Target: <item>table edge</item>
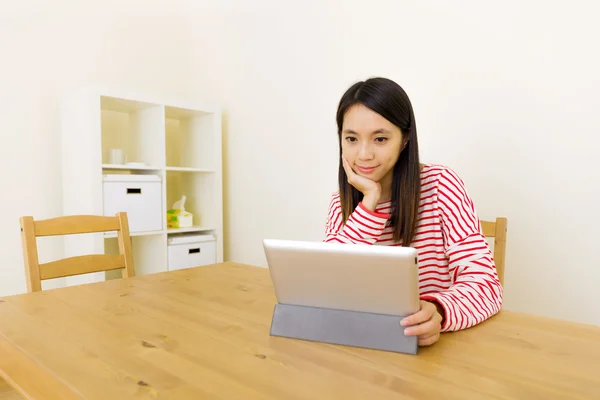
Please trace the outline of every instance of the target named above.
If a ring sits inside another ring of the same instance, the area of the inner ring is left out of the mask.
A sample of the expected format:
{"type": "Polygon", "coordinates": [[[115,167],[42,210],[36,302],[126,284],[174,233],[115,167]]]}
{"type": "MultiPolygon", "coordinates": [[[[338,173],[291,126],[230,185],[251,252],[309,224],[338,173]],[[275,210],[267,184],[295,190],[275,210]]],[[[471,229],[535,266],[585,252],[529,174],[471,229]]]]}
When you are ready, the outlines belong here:
{"type": "Polygon", "coordinates": [[[48,370],[36,362],[20,348],[14,344],[0,332],[0,376],[13,390],[26,399],[35,400],[43,400],[62,399],[66,400],[77,399],[82,399],[81,395],[67,385],[59,378],[48,370]],[[36,379],[31,379],[33,375],[36,379]],[[50,397],[47,396],[51,393],[50,397]]]}

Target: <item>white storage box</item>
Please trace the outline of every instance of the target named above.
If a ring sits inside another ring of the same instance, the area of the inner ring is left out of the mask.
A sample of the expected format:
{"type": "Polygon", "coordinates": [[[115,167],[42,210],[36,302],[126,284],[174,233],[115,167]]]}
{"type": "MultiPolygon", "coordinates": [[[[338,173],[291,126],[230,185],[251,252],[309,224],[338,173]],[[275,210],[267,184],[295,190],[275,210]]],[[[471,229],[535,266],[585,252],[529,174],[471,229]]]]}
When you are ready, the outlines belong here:
{"type": "Polygon", "coordinates": [[[155,231],[163,230],[163,221],[166,217],[163,215],[162,198],[162,186],[160,176],[152,175],[138,175],[110,174],[103,177],[103,200],[104,204],[103,209],[105,216],[113,216],[119,212],[126,212],[128,217],[130,232],[155,231]]]}
{"type": "Polygon", "coordinates": [[[168,270],[175,270],[213,264],[216,264],[216,240],[214,235],[205,234],[207,235],[185,235],[168,238],[168,270]]]}

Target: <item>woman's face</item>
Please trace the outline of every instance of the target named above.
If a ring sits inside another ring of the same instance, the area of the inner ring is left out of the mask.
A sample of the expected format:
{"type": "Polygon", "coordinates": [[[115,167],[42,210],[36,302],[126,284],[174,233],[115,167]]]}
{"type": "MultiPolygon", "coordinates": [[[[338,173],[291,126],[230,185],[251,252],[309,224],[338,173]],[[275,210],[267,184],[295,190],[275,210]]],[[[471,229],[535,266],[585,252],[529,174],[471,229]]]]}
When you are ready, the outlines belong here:
{"type": "Polygon", "coordinates": [[[394,166],[404,146],[402,134],[399,128],[378,114],[361,104],[350,107],[344,117],[341,138],[342,153],[354,171],[358,174],[374,181],[379,182],[384,186],[391,186],[394,166]]]}

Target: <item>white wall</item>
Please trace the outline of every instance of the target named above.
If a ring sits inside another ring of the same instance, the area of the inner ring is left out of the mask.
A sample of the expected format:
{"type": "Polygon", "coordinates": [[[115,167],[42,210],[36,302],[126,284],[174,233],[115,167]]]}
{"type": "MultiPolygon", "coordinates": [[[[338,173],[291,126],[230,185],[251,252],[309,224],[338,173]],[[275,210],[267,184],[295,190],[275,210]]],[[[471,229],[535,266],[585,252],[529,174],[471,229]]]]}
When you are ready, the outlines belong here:
{"type": "Polygon", "coordinates": [[[40,218],[60,213],[60,188],[51,179],[59,176],[58,101],[61,91],[87,80],[184,95],[201,95],[221,102],[225,108],[226,256],[230,260],[265,266],[261,238],[270,237],[321,240],[329,194],[335,189],[337,169],[335,109],[342,92],[356,80],[375,75],[389,76],[405,87],[414,102],[423,161],[448,164],[462,175],[483,219],[502,215],[509,218],[505,308],[600,325],[600,263],[595,250],[599,168],[591,163],[599,148],[596,136],[600,126],[596,117],[599,61],[594,43],[600,32],[592,17],[600,11],[596,1],[572,1],[564,8],[541,1],[476,2],[404,1],[335,2],[331,1],[282,2],[276,1],[96,2],[85,12],[79,2],[22,2],[0,12],[0,35],[14,40],[0,42],[1,62],[0,131],[6,145],[1,149],[0,165],[5,171],[18,169],[19,174],[5,174],[0,202],[6,221],[0,228],[3,255],[0,294],[16,293],[24,289],[17,217],[28,213],[40,218]]]}
{"type": "Polygon", "coordinates": [[[335,190],[337,167],[335,119],[336,104],[345,89],[355,81],[379,74],[394,79],[406,89],[414,102],[423,161],[447,164],[461,173],[483,219],[505,216],[509,219],[506,273],[505,308],[600,325],[600,259],[596,253],[599,173],[596,163],[600,123],[597,117],[600,66],[596,43],[600,30],[594,19],[600,8],[594,1],[572,1],[560,8],[556,2],[514,0],[498,3],[472,1],[450,2],[440,1],[298,2],[293,5],[272,0],[251,3],[227,2],[219,6],[197,6],[192,30],[198,86],[222,102],[226,111],[226,152],[228,259],[265,266],[261,239],[267,237],[321,240],[330,192],[335,190]]]}
{"type": "MultiPolygon", "coordinates": [[[[21,0],[17,2],[0,2],[0,141],[0,169],[2,173],[0,208],[3,214],[0,226],[0,296],[26,291],[18,218],[23,215],[32,215],[36,218],[47,218],[62,215],[61,180],[61,154],[59,108],[62,95],[77,85],[88,82],[99,82],[112,86],[124,85],[130,89],[185,96],[191,94],[190,80],[194,72],[190,58],[189,27],[184,1],[133,1],[103,0],[93,1],[65,0],[44,1],[21,0]]],[[[41,262],[61,257],[60,241],[44,238],[39,241],[41,262]]]]}

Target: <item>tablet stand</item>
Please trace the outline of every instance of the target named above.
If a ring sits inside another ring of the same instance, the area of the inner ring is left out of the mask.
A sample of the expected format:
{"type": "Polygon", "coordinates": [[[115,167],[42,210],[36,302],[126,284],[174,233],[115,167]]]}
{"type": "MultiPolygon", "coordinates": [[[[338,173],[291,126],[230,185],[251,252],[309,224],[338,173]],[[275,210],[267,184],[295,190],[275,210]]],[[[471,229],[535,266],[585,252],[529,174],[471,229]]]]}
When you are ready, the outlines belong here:
{"type": "Polygon", "coordinates": [[[401,316],[388,315],[292,305],[276,304],[273,314],[270,335],[276,336],[350,346],[402,353],[417,354],[417,336],[404,336],[404,327],[400,325],[401,316]]]}

